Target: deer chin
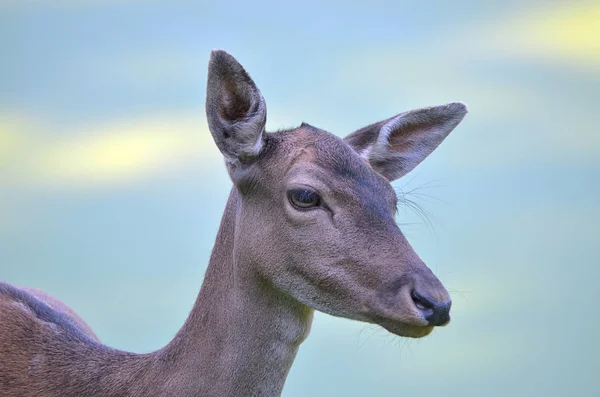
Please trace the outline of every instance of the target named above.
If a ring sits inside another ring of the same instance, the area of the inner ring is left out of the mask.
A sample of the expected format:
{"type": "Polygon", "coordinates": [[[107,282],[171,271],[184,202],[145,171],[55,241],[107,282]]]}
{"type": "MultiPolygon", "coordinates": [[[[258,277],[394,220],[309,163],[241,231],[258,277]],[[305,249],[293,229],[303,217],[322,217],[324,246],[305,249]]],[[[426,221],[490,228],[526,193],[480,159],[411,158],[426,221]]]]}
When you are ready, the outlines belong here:
{"type": "Polygon", "coordinates": [[[435,326],[425,325],[420,325],[412,324],[390,320],[381,320],[376,322],[385,329],[390,332],[398,336],[414,338],[421,338],[426,336],[430,334],[433,330],[435,326]]]}

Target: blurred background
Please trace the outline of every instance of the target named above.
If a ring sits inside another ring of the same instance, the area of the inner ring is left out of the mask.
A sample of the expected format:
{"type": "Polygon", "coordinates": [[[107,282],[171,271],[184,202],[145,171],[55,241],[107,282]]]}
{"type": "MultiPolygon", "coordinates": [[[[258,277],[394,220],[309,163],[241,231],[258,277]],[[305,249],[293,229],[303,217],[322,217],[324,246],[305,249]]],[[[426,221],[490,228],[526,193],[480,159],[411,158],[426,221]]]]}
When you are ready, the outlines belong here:
{"type": "Polygon", "coordinates": [[[600,396],[599,287],[600,265],[600,1],[371,1],[360,4],[342,1],[260,2],[93,0],[1,0],[0,11],[0,280],[44,289],[73,307],[109,346],[136,352],[151,352],[167,343],[185,320],[201,284],[230,184],[221,158],[207,129],[203,106],[209,50],[224,47],[248,69],[268,102],[268,130],[296,126],[304,121],[342,136],[360,127],[409,109],[460,100],[469,104],[470,114],[430,158],[394,186],[420,207],[404,205],[397,220],[416,250],[449,288],[454,297],[453,322],[424,339],[406,341],[375,327],[316,313],[311,335],[301,348],[284,389],[283,396],[410,396],[442,393],[447,396],[600,396]]]}

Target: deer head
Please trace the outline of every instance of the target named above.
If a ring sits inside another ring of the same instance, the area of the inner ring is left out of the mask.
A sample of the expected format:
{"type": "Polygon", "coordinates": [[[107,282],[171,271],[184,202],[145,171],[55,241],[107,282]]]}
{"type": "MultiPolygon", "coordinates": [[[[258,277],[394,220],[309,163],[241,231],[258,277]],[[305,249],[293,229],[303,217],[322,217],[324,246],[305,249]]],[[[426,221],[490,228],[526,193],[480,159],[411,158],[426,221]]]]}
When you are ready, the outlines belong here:
{"type": "Polygon", "coordinates": [[[441,283],[414,251],[395,222],[397,198],[391,182],[407,174],[435,149],[460,122],[468,111],[463,103],[454,103],[406,112],[363,128],[342,139],[306,123],[295,129],[270,133],[265,132],[266,104],[258,88],[243,67],[225,51],[213,51],[209,65],[206,108],[209,127],[216,144],[224,156],[229,174],[239,196],[234,237],[234,259],[236,264],[277,290],[310,307],[333,315],[378,324],[398,336],[421,337],[429,334],[435,326],[442,326],[450,321],[450,296],[441,283]]]}

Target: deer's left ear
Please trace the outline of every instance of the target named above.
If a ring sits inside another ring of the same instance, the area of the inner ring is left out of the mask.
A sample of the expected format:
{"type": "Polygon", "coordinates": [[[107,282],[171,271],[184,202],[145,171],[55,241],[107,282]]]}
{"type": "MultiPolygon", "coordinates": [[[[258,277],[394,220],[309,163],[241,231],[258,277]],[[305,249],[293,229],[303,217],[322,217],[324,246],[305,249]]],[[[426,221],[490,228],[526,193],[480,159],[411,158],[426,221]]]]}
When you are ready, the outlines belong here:
{"type": "Polygon", "coordinates": [[[438,106],[418,109],[403,113],[388,119],[363,128],[347,136],[344,140],[369,162],[372,168],[391,181],[402,177],[413,169],[431,153],[435,150],[448,135],[462,120],[468,111],[465,104],[458,102],[438,106]]]}

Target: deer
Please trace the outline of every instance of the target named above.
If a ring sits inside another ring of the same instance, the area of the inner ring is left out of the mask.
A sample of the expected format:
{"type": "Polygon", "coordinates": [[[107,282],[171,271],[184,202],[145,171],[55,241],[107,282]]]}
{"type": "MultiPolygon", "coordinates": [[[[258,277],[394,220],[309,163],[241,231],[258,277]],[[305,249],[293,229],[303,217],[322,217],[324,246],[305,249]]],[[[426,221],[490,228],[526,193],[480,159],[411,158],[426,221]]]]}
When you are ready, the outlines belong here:
{"type": "Polygon", "coordinates": [[[206,102],[207,124],[216,145],[222,154],[232,185],[205,275],[193,308],[180,330],[166,346],[152,353],[138,354],[106,347],[80,317],[59,300],[39,290],[0,283],[0,396],[30,397],[121,396],[231,397],[236,396],[280,396],[288,373],[301,343],[308,337],[315,310],[335,316],[377,325],[400,337],[422,338],[450,321],[451,297],[440,281],[413,250],[395,220],[398,198],[391,183],[408,173],[437,148],[468,112],[465,104],[458,102],[404,112],[357,130],[343,138],[303,122],[298,128],[269,132],[265,130],[267,112],[265,99],[248,73],[233,56],[222,50],[214,50],[209,57],[206,102]]]}

